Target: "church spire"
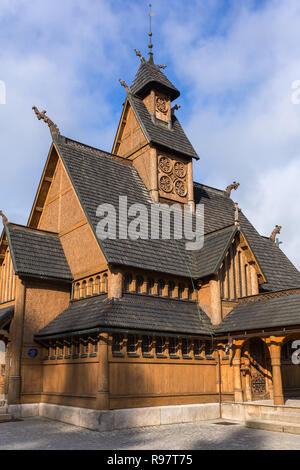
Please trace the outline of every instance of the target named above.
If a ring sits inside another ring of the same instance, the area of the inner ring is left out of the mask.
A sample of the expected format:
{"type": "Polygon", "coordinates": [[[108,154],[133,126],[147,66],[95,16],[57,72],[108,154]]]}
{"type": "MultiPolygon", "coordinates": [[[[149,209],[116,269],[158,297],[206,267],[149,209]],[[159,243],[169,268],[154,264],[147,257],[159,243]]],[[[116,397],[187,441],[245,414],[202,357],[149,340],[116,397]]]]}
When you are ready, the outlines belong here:
{"type": "Polygon", "coordinates": [[[149,49],[148,58],[148,62],[152,64],[154,64],[152,48],[153,48],[152,39],[152,17],[154,14],[152,11],[152,4],[149,4],[149,43],[148,47],[149,49]]]}

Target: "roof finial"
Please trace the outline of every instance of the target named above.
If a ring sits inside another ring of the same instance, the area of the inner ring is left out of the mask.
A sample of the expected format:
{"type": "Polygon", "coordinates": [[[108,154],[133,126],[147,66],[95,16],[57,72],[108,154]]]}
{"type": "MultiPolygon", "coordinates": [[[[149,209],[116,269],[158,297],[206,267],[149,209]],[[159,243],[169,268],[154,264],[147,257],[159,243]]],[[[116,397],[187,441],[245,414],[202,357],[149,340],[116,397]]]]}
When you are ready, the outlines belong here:
{"type": "Polygon", "coordinates": [[[122,87],[123,86],[126,90],[127,94],[131,92],[130,88],[128,86],[125,81],[124,81],[121,79],[119,79],[119,81],[122,87]]]}
{"type": "Polygon", "coordinates": [[[152,25],[152,21],[151,19],[154,14],[152,11],[152,4],[149,4],[149,44],[148,46],[149,50],[148,57],[148,62],[152,64],[154,63],[153,58],[153,54],[152,50],[153,46],[152,41],[152,28],[151,30],[152,25]]]}
{"type": "Polygon", "coordinates": [[[281,233],[280,232],[282,227],[283,226],[276,225],[269,238],[270,238],[271,241],[275,243],[276,235],[281,233]]]}
{"type": "Polygon", "coordinates": [[[3,225],[6,225],[8,223],[8,219],[7,218],[0,209],[0,215],[2,218],[3,225]]]}
{"type": "Polygon", "coordinates": [[[55,123],[47,116],[46,115],[47,110],[43,110],[42,112],[39,111],[37,107],[33,106],[32,108],[34,111],[39,121],[40,120],[42,119],[46,124],[48,124],[52,137],[55,135],[60,135],[60,133],[59,129],[55,123]]]}
{"type": "Polygon", "coordinates": [[[241,184],[234,181],[231,185],[227,186],[226,191],[226,192],[229,196],[230,197],[232,189],[233,190],[237,190],[240,185],[241,184]]]}

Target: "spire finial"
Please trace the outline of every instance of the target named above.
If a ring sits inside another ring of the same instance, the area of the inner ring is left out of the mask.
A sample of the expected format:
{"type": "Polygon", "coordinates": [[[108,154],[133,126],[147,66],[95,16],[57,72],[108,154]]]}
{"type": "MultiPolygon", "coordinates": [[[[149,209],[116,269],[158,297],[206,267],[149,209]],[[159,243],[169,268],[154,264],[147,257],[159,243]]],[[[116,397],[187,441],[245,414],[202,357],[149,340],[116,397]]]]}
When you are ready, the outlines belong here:
{"type": "Polygon", "coordinates": [[[60,133],[59,129],[55,123],[47,116],[46,115],[47,110],[43,110],[42,112],[39,111],[37,107],[33,106],[32,108],[34,111],[38,119],[39,120],[43,120],[48,126],[50,130],[52,137],[56,135],[60,135],[60,133]]]}
{"type": "Polygon", "coordinates": [[[149,44],[148,46],[149,50],[148,57],[148,62],[153,64],[154,63],[153,58],[153,54],[152,50],[153,46],[152,41],[152,16],[154,16],[154,14],[152,11],[152,5],[150,2],[149,7],[149,44]]]}

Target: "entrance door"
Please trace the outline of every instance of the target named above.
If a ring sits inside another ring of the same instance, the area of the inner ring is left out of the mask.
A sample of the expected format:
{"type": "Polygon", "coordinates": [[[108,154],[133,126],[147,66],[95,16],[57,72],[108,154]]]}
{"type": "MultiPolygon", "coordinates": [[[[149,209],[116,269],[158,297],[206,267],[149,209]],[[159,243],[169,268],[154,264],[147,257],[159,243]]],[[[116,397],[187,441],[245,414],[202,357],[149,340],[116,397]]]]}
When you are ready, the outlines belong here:
{"type": "Polygon", "coordinates": [[[257,339],[250,342],[250,374],[251,378],[252,400],[258,400],[265,399],[269,398],[269,394],[266,387],[266,361],[265,354],[264,345],[262,341],[257,339]]]}

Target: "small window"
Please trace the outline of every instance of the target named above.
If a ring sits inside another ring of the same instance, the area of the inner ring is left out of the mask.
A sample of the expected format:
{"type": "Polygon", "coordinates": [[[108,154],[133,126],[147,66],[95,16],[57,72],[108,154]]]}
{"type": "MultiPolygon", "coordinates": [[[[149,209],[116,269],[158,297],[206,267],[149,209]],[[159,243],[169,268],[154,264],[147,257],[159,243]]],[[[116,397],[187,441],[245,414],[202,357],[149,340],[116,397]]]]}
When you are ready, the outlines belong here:
{"type": "Polygon", "coordinates": [[[182,341],[182,354],[183,356],[187,356],[189,353],[189,349],[188,345],[189,347],[188,340],[185,338],[183,338],[182,341]]]}
{"type": "Polygon", "coordinates": [[[183,297],[184,292],[185,288],[185,286],[184,285],[180,283],[179,285],[178,294],[179,299],[182,299],[183,297]]]}
{"type": "Polygon", "coordinates": [[[173,297],[173,295],[175,287],[175,283],[171,281],[168,284],[168,297],[173,297]]]}
{"type": "Polygon", "coordinates": [[[152,278],[148,278],[147,281],[147,294],[150,295],[152,294],[152,290],[154,286],[154,280],[152,278]]]}
{"type": "Polygon", "coordinates": [[[158,295],[161,296],[163,295],[163,293],[165,286],[165,281],[163,280],[159,280],[158,283],[158,295]]]}
{"type": "Polygon", "coordinates": [[[108,291],[108,278],[107,274],[104,274],[102,278],[102,291],[103,293],[107,293],[108,291]]]}
{"type": "Polygon", "coordinates": [[[119,354],[122,352],[123,342],[123,335],[119,334],[115,334],[112,338],[112,353],[115,354],[119,354]]]}
{"type": "Polygon", "coordinates": [[[74,342],[74,355],[78,355],[80,351],[80,345],[78,340],[74,342]]]}
{"type": "Polygon", "coordinates": [[[188,290],[188,298],[189,300],[193,300],[194,294],[194,287],[192,286],[190,286],[188,290]]]}
{"type": "Polygon", "coordinates": [[[100,276],[97,276],[95,280],[94,293],[96,294],[100,294],[100,276]]]}
{"type": "Polygon", "coordinates": [[[169,338],[169,355],[172,356],[177,355],[178,345],[178,340],[175,338],[169,338]]]}
{"type": "Polygon", "coordinates": [[[132,275],[128,273],[127,272],[124,276],[124,292],[130,292],[130,287],[132,280],[132,275]]]}
{"type": "Polygon", "coordinates": [[[81,298],[85,298],[87,295],[87,285],[86,281],[84,281],[82,282],[81,291],[81,298]]]}
{"type": "Polygon", "coordinates": [[[194,356],[196,357],[201,355],[201,349],[202,351],[201,342],[199,339],[195,339],[197,340],[194,340],[194,348],[193,346],[194,352],[194,356]]]}
{"type": "Polygon", "coordinates": [[[151,351],[152,342],[151,337],[147,335],[142,337],[142,353],[145,354],[149,354],[151,351]]]}
{"type": "Polygon", "coordinates": [[[155,345],[156,350],[156,354],[164,354],[165,348],[165,338],[161,337],[157,337],[156,340],[156,347],[155,345]]]}
{"type": "Polygon", "coordinates": [[[136,353],[137,347],[137,339],[135,335],[128,335],[127,344],[127,353],[131,354],[136,353]]]}
{"type": "Polygon", "coordinates": [[[141,293],[142,291],[142,287],[144,282],[144,278],[141,276],[137,276],[136,279],[136,293],[141,293]]]}
{"type": "Polygon", "coordinates": [[[213,348],[212,343],[211,341],[206,341],[205,344],[205,353],[206,357],[211,357],[213,352],[213,348]]]}

